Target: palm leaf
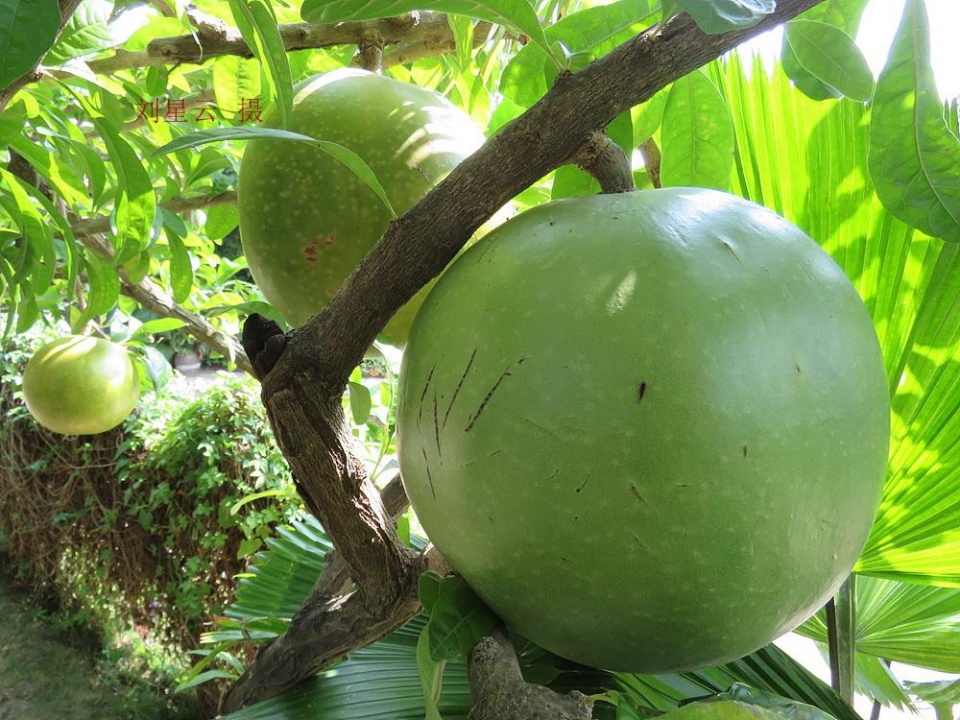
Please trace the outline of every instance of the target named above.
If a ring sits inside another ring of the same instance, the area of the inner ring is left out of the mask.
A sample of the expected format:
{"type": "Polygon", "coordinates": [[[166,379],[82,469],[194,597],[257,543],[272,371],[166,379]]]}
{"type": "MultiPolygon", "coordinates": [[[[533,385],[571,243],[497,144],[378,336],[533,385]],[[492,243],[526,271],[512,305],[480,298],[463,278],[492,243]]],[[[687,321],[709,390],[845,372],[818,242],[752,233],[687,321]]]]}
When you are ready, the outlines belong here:
{"type": "Polygon", "coordinates": [[[856,569],[862,573],[960,588],[960,493],[955,492],[960,475],[960,267],[960,249],[916,233],[882,209],[866,171],[868,108],[848,100],[815,102],[795,91],[779,68],[770,79],[758,63],[749,82],[736,58],[713,71],[733,109],[738,147],[733,191],[778,211],[818,240],[848,274],[872,314],[885,358],[892,398],[893,420],[889,473],[875,525],[856,569]]]}

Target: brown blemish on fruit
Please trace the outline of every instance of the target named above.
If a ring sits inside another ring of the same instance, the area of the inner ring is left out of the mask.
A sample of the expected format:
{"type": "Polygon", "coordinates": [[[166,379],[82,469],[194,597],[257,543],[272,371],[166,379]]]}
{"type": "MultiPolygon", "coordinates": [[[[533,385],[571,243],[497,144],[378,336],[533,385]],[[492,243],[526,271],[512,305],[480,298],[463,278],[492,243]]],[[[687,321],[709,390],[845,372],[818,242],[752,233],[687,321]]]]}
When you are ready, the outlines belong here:
{"type": "Polygon", "coordinates": [[[302,249],[301,252],[305,260],[311,263],[315,262],[319,259],[320,253],[321,245],[330,246],[334,243],[336,238],[335,234],[332,233],[322,237],[316,237],[309,239],[302,249]]]}
{"type": "Polygon", "coordinates": [[[647,382],[642,382],[638,385],[637,398],[638,405],[643,399],[646,393],[647,387],[647,382]]]}

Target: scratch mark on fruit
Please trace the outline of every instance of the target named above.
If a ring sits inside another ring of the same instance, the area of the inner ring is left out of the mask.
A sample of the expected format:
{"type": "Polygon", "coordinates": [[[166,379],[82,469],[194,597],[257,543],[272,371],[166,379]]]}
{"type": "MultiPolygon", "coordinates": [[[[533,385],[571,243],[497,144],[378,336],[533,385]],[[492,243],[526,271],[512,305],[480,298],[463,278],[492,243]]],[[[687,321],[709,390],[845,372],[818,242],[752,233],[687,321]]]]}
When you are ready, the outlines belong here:
{"type": "Polygon", "coordinates": [[[436,365],[434,365],[430,371],[423,387],[420,398],[418,414],[418,427],[422,416],[424,401],[434,373],[436,369],[436,365]]]}
{"type": "Polygon", "coordinates": [[[445,428],[453,405],[471,368],[477,353],[477,349],[475,347],[469,359],[465,369],[453,393],[449,404],[444,415],[442,427],[445,428]]]}
{"type": "Polygon", "coordinates": [[[525,416],[521,416],[520,419],[528,423],[537,429],[545,433],[558,440],[563,441],[563,439],[557,432],[525,416]]]}
{"type": "Polygon", "coordinates": [[[427,457],[425,448],[421,447],[421,450],[424,458],[425,464],[425,468],[429,485],[431,490],[432,495],[434,500],[436,500],[436,494],[431,472],[430,471],[427,457]]]}
{"type": "Polygon", "coordinates": [[[748,447],[746,444],[742,446],[742,449],[743,457],[746,458],[748,454],[748,447]]]}
{"type": "Polygon", "coordinates": [[[733,254],[736,259],[741,262],[742,261],[739,255],[736,251],[731,243],[725,240],[721,240],[722,245],[733,254]]]}
{"type": "MultiPolygon", "coordinates": [[[[505,378],[511,376],[510,367],[508,366],[490,389],[474,413],[469,420],[463,432],[470,431],[486,408],[495,393],[505,378]]],[[[522,358],[517,361],[517,365],[522,364],[527,358],[522,358]]]]}
{"type": "Polygon", "coordinates": [[[796,363],[795,366],[797,373],[800,374],[802,373],[802,369],[799,363],[796,363]]]}
{"type": "Polygon", "coordinates": [[[637,403],[639,404],[643,399],[646,393],[647,388],[647,384],[644,380],[638,385],[637,396],[637,403]]]}
{"type": "Polygon", "coordinates": [[[630,488],[631,492],[637,499],[640,503],[644,505],[648,505],[647,501],[642,497],[639,491],[635,485],[631,484],[630,488]]]}
{"type": "Polygon", "coordinates": [[[584,488],[587,484],[591,478],[592,477],[588,474],[586,478],[583,481],[575,490],[576,493],[580,493],[584,488]]]}
{"type": "Polygon", "coordinates": [[[435,434],[435,440],[438,456],[442,456],[442,453],[440,445],[440,429],[438,415],[438,400],[436,386],[435,387],[433,402],[433,418],[435,434]]]}
{"type": "Polygon", "coordinates": [[[492,457],[500,453],[501,452],[501,448],[496,448],[498,449],[491,451],[493,452],[488,453],[488,457],[492,457]]]}
{"type": "Polygon", "coordinates": [[[643,544],[641,540],[637,534],[631,531],[631,535],[634,540],[638,545],[642,546],[643,544]]]}

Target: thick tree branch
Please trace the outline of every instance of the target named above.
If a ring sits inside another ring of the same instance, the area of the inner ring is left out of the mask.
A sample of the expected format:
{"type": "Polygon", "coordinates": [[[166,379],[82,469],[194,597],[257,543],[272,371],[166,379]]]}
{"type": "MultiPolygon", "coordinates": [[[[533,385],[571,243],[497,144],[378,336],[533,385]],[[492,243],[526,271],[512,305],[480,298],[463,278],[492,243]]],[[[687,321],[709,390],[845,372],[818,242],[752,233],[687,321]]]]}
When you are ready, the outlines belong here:
{"type": "MultiPolygon", "coordinates": [[[[437,13],[413,14],[373,21],[349,22],[325,25],[306,23],[280,24],[279,30],[287,50],[328,48],[343,45],[369,45],[372,38],[376,38],[380,49],[391,49],[383,56],[382,67],[409,61],[411,56],[420,57],[439,54],[455,49],[455,40],[446,15],[437,13]]],[[[113,56],[90,61],[88,65],[94,73],[107,74],[123,69],[185,63],[200,64],[219,56],[230,55],[252,58],[252,52],[240,35],[239,31],[214,18],[195,12],[191,17],[197,29],[197,34],[154,39],[143,52],[117,51],[113,56]]],[[[486,23],[478,23],[474,34],[476,47],[484,42],[493,27],[486,23]]]]}
{"type": "Polygon", "coordinates": [[[582,693],[575,691],[562,695],[545,687],[528,683],[523,679],[516,654],[512,645],[502,630],[497,630],[489,636],[482,639],[470,654],[468,669],[471,691],[472,708],[467,720],[592,720],[592,701],[582,693]]]}
{"type": "MultiPolygon", "coordinates": [[[[449,262],[477,228],[511,198],[572,157],[594,131],[601,130],[620,113],[645,100],[672,81],[719,57],[746,39],[795,16],[821,0],[780,0],[776,12],[754,28],[713,36],[702,33],[687,15],[676,17],[658,32],[645,32],[578,73],[562,75],[548,94],[461,164],[405,216],[396,221],[319,316],[285,338],[278,355],[262,368],[264,401],[281,450],[287,458],[300,487],[341,554],[358,588],[344,603],[396,614],[389,616],[355,614],[353,648],[376,637],[368,629],[375,625],[378,631],[399,626],[416,612],[413,575],[423,568],[399,545],[391,519],[356,454],[344,422],[340,398],[350,373],[390,317],[449,262]]],[[[328,636],[309,632],[310,623],[300,623],[257,658],[227,700],[228,711],[296,683],[348,650],[336,632],[328,636]],[[298,650],[287,654],[272,649],[278,644],[298,650]]],[[[341,611],[332,605],[312,621],[314,628],[340,621],[326,616],[341,611]]]]}

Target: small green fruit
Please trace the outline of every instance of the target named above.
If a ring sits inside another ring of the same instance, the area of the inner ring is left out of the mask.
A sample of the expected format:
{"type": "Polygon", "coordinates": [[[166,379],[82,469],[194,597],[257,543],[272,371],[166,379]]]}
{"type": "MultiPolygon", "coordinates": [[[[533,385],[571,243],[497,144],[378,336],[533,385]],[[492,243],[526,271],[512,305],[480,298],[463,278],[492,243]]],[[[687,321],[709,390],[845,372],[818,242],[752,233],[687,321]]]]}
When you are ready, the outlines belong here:
{"type": "MultiPolygon", "coordinates": [[[[356,174],[328,153],[308,144],[273,140],[249,141],[240,166],[238,193],[239,221],[244,252],[255,280],[267,298],[293,326],[300,326],[325,306],[356,265],[387,230],[391,217],[386,206],[356,174]]],[[[356,70],[342,70],[319,76],[298,86],[289,130],[347,147],[371,166],[398,215],[407,211],[462,160],[483,144],[484,135],[468,116],[437,94],[393,79],[356,70]]],[[[427,292],[423,290],[394,315],[383,332],[398,344],[404,344],[413,318],[427,292]]],[[[276,124],[275,113],[264,118],[267,125],[276,124]]]]}
{"type": "Polygon", "coordinates": [[[742,199],[712,190],[675,188],[558,201],[525,212],[474,245],[441,276],[413,325],[400,376],[398,420],[400,469],[410,500],[431,540],[478,594],[513,628],[558,655],[592,666],[628,671],[669,672],[720,664],[753,651],[796,626],[823,605],[851,570],[871,528],[885,475],[889,436],[888,384],[872,321],[844,272],[809,237],[777,215],[742,199]]]}
{"type": "Polygon", "coordinates": [[[131,413],[139,398],[140,380],[136,367],[128,351],[121,346],[106,340],[82,336],[67,336],[45,345],[29,360],[23,374],[23,396],[28,409],[37,422],[54,432],[71,435],[102,433],[116,427],[131,413]]]}

